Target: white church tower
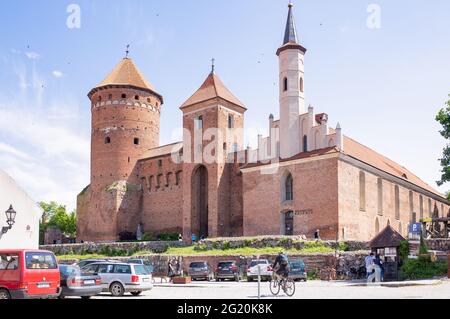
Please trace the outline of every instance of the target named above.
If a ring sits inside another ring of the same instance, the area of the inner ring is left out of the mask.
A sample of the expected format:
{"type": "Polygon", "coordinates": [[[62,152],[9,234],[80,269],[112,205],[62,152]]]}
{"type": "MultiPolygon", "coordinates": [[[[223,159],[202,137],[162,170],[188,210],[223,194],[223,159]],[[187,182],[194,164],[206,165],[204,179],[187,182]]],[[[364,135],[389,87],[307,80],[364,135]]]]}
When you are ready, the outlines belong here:
{"type": "Polygon", "coordinates": [[[280,93],[280,154],[281,158],[289,158],[301,152],[301,136],[299,119],[299,115],[305,113],[304,82],[304,57],[307,50],[298,43],[298,39],[293,12],[293,4],[290,3],[283,45],[278,50],[280,77],[279,81],[280,93]]]}

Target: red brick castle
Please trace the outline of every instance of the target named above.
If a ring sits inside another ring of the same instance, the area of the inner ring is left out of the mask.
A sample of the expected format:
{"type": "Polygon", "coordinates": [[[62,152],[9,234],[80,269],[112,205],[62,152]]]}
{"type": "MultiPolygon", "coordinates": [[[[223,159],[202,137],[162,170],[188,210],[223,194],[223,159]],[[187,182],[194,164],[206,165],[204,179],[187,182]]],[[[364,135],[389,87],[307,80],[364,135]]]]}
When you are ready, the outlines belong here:
{"type": "Polygon", "coordinates": [[[213,70],[198,90],[182,106],[184,135],[181,143],[159,146],[160,116],[164,102],[163,97],[143,76],[130,58],[123,59],[107,77],[89,93],[92,113],[91,168],[91,183],[78,197],[78,239],[86,241],[115,241],[122,231],[135,232],[140,224],[145,233],[182,233],[186,240],[192,235],[214,237],[271,235],[304,235],[311,237],[318,228],[324,239],[368,240],[389,224],[405,235],[409,224],[424,217],[448,215],[449,203],[442,195],[405,168],[359,143],[343,135],[341,127],[329,128],[327,113],[316,114],[311,106],[306,109],[304,94],[305,83],[304,60],[306,49],[299,43],[291,4],[289,10],[284,40],[277,53],[280,63],[280,120],[269,117],[270,136],[258,136],[258,149],[244,148],[243,130],[246,107],[226,87],[213,70]]]}

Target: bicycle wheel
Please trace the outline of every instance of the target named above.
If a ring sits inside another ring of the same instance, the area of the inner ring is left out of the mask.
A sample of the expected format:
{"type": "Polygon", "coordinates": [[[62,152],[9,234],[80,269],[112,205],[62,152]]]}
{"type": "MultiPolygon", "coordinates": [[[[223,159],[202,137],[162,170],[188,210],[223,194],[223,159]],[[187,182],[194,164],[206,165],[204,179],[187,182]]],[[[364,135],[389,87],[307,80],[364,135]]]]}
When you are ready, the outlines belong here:
{"type": "Polygon", "coordinates": [[[292,297],[295,293],[295,284],[294,280],[290,279],[285,279],[283,285],[283,289],[287,296],[292,297]]]}
{"type": "Polygon", "coordinates": [[[275,296],[279,294],[280,290],[280,284],[277,279],[272,279],[270,282],[270,289],[271,293],[275,296]]]}

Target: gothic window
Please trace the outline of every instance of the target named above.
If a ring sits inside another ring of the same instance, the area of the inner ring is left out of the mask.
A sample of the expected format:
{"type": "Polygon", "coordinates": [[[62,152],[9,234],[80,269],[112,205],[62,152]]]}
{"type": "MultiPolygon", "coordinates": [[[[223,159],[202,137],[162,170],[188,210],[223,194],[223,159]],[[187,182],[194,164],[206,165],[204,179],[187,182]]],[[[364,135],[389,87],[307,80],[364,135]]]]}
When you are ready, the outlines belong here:
{"type": "Polygon", "coordinates": [[[232,115],[228,115],[228,128],[230,129],[234,128],[234,116],[232,115]]]}
{"type": "Polygon", "coordinates": [[[396,185],[395,188],[395,215],[397,220],[400,220],[400,191],[399,186],[396,185]]]}
{"type": "Polygon", "coordinates": [[[138,138],[134,138],[134,143],[135,145],[139,145],[140,143],[140,139],[138,138]]]}
{"type": "Polygon", "coordinates": [[[195,120],[195,128],[198,130],[203,129],[203,116],[198,116],[195,120]]]}
{"type": "Polygon", "coordinates": [[[433,213],[432,204],[432,200],[430,199],[428,199],[428,213],[429,215],[427,216],[431,218],[433,213]]]}
{"type": "Polygon", "coordinates": [[[303,94],[304,90],[304,81],[302,77],[300,79],[299,89],[300,87],[300,92],[302,92],[303,94]]]}
{"type": "Polygon", "coordinates": [[[378,189],[378,213],[379,215],[383,215],[383,182],[381,178],[379,178],[377,183],[378,189]]]}
{"type": "Polygon", "coordinates": [[[285,178],[283,186],[283,192],[284,196],[283,201],[292,201],[293,199],[293,179],[291,174],[289,173],[288,173],[285,178]]]}
{"type": "Polygon", "coordinates": [[[227,149],[227,143],[223,143],[223,150],[226,151],[227,149]]]}
{"type": "Polygon", "coordinates": [[[283,81],[283,90],[286,91],[288,90],[288,79],[285,77],[283,81]]]}
{"type": "Polygon", "coordinates": [[[424,217],[424,206],[423,197],[421,194],[419,198],[420,214],[420,219],[423,219],[424,217]]]}
{"type": "Polygon", "coordinates": [[[144,189],[148,188],[148,181],[146,177],[142,177],[141,180],[141,185],[142,189],[144,189]]]}
{"type": "Polygon", "coordinates": [[[307,135],[304,135],[303,138],[303,152],[308,152],[308,140],[307,135]]]}
{"type": "Polygon", "coordinates": [[[158,167],[162,167],[162,160],[158,160],[158,167]]]}
{"type": "Polygon", "coordinates": [[[410,213],[410,217],[411,221],[413,221],[414,209],[414,195],[412,191],[410,191],[409,194],[409,199],[410,213]]]}
{"type": "Polygon", "coordinates": [[[111,142],[111,138],[110,137],[106,137],[105,140],[105,144],[110,144],[111,142]]]}
{"type": "Polygon", "coordinates": [[[362,211],[366,211],[366,177],[364,172],[362,171],[360,171],[359,176],[359,185],[360,191],[359,189],[360,201],[360,210],[362,211]]]}
{"type": "Polygon", "coordinates": [[[156,188],[159,188],[157,189],[161,188],[162,180],[163,175],[161,174],[160,173],[157,177],[157,184],[156,188]]]}

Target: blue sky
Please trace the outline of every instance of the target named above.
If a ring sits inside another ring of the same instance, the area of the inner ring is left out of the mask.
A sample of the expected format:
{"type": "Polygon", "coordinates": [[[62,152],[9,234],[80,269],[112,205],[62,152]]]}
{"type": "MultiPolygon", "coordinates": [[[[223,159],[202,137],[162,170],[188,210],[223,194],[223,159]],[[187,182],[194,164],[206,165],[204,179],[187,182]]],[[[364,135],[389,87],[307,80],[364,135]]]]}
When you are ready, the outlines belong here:
{"type": "MultiPolygon", "coordinates": [[[[165,98],[162,116],[161,144],[176,140],[181,123],[181,113],[178,108],[201,84],[210,70],[211,57],[215,57],[217,73],[234,94],[249,107],[246,114],[247,142],[254,145],[258,133],[266,134],[269,113],[278,116],[278,62],[275,53],[282,41],[287,11],[287,0],[131,0],[41,1],[17,0],[4,3],[0,17],[0,167],[15,178],[35,200],[56,200],[74,209],[78,192],[89,183],[90,119],[90,104],[86,95],[123,57],[126,44],[131,43],[131,56],[147,78],[165,98]],[[73,3],[81,7],[81,29],[67,28],[67,7],[73,3]]],[[[307,48],[305,86],[307,102],[315,107],[316,112],[328,112],[332,126],[341,122],[344,133],[404,165],[433,186],[439,177],[439,158],[445,143],[438,133],[439,127],[433,118],[450,93],[450,18],[450,2],[445,0],[424,1],[296,0],[294,10],[301,43],[307,48]],[[368,5],[374,3],[381,7],[381,29],[367,28],[368,5]]],[[[446,191],[450,188],[446,185],[439,190],[446,191]]]]}

